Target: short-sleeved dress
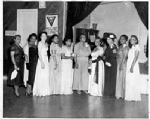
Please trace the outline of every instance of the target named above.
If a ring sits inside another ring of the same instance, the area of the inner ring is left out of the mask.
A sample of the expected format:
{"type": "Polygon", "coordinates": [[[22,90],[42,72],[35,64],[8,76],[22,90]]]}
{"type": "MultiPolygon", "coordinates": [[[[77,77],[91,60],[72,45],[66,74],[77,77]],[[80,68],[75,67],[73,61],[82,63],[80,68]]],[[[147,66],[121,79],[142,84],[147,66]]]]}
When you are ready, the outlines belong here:
{"type": "MultiPolygon", "coordinates": [[[[72,88],[73,79],[73,75],[72,60],[70,59],[62,59],[62,73],[61,88],[61,94],[72,94],[73,93],[72,88]]],[[[71,56],[72,50],[71,46],[70,48],[69,48],[65,46],[63,46],[62,49],[62,53],[64,53],[66,57],[67,56],[71,56]]]]}
{"type": "Polygon", "coordinates": [[[139,72],[139,68],[138,59],[136,62],[133,69],[133,73],[130,72],[130,69],[135,56],[135,51],[140,51],[139,45],[134,45],[136,46],[132,46],[132,48],[130,48],[128,53],[127,68],[126,73],[125,88],[125,100],[132,101],[140,101],[141,99],[140,85],[139,80],[140,73],[139,72]]]}
{"type": "Polygon", "coordinates": [[[61,94],[61,86],[60,88],[61,84],[60,86],[61,80],[61,49],[58,44],[56,44],[52,42],[50,46],[50,55],[51,53],[49,65],[50,70],[49,68],[49,72],[50,78],[49,76],[50,84],[50,92],[51,96],[53,94],[61,94]],[[54,57],[56,58],[57,63],[57,67],[55,70],[55,64],[54,57]]]}
{"type": "Polygon", "coordinates": [[[11,80],[11,75],[14,70],[14,64],[11,62],[9,69],[8,78],[8,85],[15,85],[19,86],[24,85],[23,78],[24,74],[23,76],[24,72],[24,59],[25,61],[23,49],[21,46],[15,44],[11,46],[10,51],[10,52],[13,51],[15,52],[14,57],[16,64],[19,69],[19,70],[16,71],[18,72],[16,77],[17,78],[15,78],[11,80]]]}

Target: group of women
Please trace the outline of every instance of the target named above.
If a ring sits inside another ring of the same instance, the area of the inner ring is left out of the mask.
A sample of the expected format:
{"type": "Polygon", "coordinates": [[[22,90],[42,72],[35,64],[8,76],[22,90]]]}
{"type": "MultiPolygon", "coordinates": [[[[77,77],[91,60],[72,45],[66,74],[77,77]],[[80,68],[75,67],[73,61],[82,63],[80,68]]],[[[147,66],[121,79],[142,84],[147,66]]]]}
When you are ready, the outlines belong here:
{"type": "Polygon", "coordinates": [[[10,65],[10,70],[8,75],[10,84],[14,85],[15,93],[16,97],[20,96],[19,91],[19,86],[24,85],[26,86],[26,95],[40,96],[44,96],[58,94],[63,94],[67,95],[73,93],[73,90],[77,90],[77,93],[80,94],[83,92],[94,96],[106,96],[120,98],[131,101],[140,101],[141,97],[139,87],[139,72],[138,57],[140,49],[139,50],[138,39],[135,35],[132,35],[129,41],[126,35],[122,35],[119,40],[119,48],[114,42],[115,38],[114,34],[110,33],[106,39],[106,44],[99,38],[95,38],[95,47],[92,52],[90,45],[86,42],[86,38],[84,34],[80,34],[80,41],[73,46],[71,39],[64,39],[64,45],[60,48],[58,41],[58,35],[51,36],[52,42],[48,48],[47,39],[47,32],[41,32],[39,41],[37,44],[37,37],[34,33],[30,35],[28,39],[28,43],[23,48],[20,46],[21,36],[16,34],[15,39],[15,43],[11,47],[10,53],[11,57],[12,65],[10,65]],[[16,77],[12,79],[12,73],[16,69],[17,73],[16,77]],[[49,49],[50,57],[49,59],[47,54],[48,49],[49,49]],[[91,58],[88,57],[91,56],[91,58]]]}

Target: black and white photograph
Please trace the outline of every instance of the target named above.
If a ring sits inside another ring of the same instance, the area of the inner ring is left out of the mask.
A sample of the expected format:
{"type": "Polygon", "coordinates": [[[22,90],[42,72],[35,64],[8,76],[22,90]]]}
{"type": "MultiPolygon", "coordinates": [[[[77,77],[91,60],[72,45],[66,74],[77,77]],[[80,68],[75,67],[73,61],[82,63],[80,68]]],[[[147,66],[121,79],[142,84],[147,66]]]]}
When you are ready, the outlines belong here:
{"type": "Polygon", "coordinates": [[[125,1],[110,1],[54,1],[46,0],[48,1],[2,0],[2,21],[2,38],[0,43],[2,44],[2,57],[0,61],[2,61],[2,71],[1,88],[2,92],[1,99],[2,105],[1,118],[104,118],[149,118],[150,114],[149,107],[149,38],[149,1],[125,1]]]}

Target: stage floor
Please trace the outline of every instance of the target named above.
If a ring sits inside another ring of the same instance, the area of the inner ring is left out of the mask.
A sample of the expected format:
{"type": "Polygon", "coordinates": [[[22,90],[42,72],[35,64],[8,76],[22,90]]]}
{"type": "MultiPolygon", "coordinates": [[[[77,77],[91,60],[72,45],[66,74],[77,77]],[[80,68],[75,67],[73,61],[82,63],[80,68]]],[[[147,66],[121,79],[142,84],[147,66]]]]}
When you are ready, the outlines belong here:
{"type": "Polygon", "coordinates": [[[148,118],[148,95],[142,95],[142,101],[140,102],[131,102],[125,101],[120,99],[120,100],[114,98],[100,97],[89,96],[89,95],[82,93],[80,96],[75,90],[72,95],[64,96],[64,95],[40,97],[26,97],[25,94],[25,89],[23,86],[20,90],[21,97],[19,98],[15,97],[13,93],[13,88],[11,87],[6,86],[6,81],[4,81],[4,87],[3,93],[4,91],[3,106],[3,117],[6,118],[111,118],[148,118]]]}

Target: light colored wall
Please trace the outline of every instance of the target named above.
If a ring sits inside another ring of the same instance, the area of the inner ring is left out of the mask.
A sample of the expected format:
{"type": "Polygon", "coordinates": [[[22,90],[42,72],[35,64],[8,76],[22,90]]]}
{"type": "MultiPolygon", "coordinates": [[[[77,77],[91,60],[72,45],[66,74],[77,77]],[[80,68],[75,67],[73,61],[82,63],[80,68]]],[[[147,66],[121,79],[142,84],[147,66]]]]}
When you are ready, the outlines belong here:
{"type": "Polygon", "coordinates": [[[73,41],[74,45],[76,41],[76,28],[87,28],[87,29],[91,27],[90,26],[91,20],[90,22],[91,18],[91,14],[89,15],[83,20],[79,23],[74,26],[73,33],[74,34],[73,41]],[[84,24],[86,24],[86,27],[85,26],[84,24]]]}
{"type": "Polygon", "coordinates": [[[99,35],[101,37],[102,37],[104,32],[112,32],[116,34],[118,39],[121,36],[119,35],[126,34],[130,38],[131,35],[137,35],[137,36],[139,39],[140,49],[141,49],[139,57],[139,61],[146,61],[146,59],[144,51],[144,45],[146,44],[147,40],[147,30],[146,28],[140,19],[136,10],[133,3],[128,2],[126,5],[124,2],[120,2],[122,3],[114,3],[110,4],[100,5],[91,13],[90,18],[91,18],[90,22],[90,26],[92,26],[92,23],[98,23],[97,29],[100,30],[99,35]]]}

